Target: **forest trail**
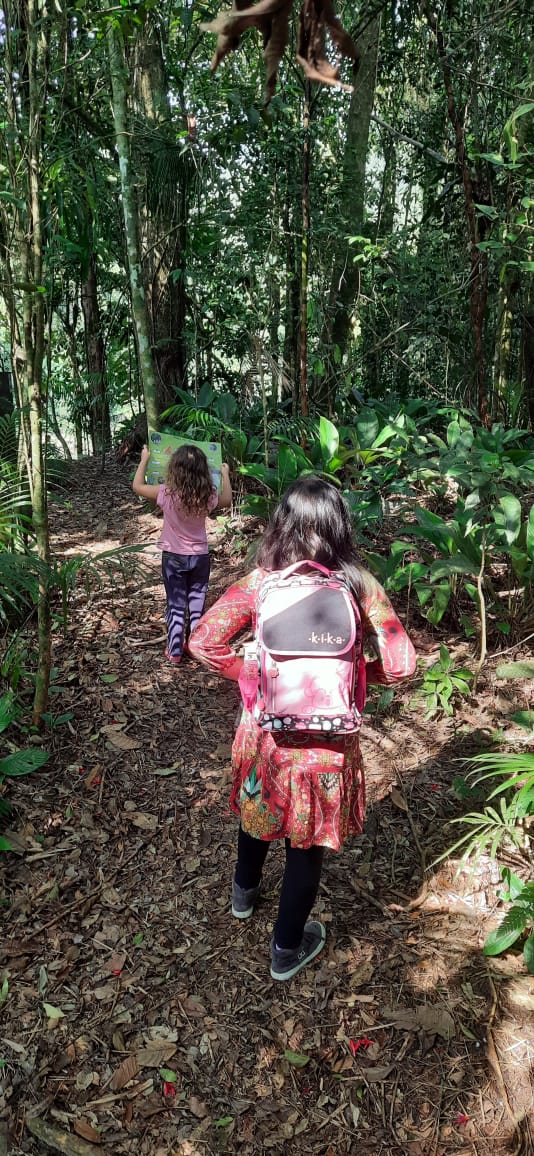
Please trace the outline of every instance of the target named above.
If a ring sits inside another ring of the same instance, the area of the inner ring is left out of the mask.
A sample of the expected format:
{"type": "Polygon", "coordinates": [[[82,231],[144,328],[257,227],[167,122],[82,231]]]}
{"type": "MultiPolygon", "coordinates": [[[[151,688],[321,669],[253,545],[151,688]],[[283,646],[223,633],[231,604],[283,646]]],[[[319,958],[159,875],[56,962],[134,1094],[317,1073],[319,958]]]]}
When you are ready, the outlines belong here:
{"type": "MultiPolygon", "coordinates": [[[[528,1120],[534,1047],[532,982],[515,956],[486,961],[479,952],[495,906],[495,875],[487,861],[456,879],[451,865],[432,868],[422,889],[422,872],[456,836],[444,823],[459,806],[451,787],[460,759],[478,749],[475,731],[493,726],[491,689],[449,721],[424,723],[422,711],[401,713],[413,692],[401,687],[389,712],[368,717],[363,744],[370,800],[365,835],[327,859],[316,911],[328,928],[327,946],[319,961],[286,986],[269,979],[268,950],[282,865],[279,847],[267,859],[263,896],[253,920],[233,921],[228,907],[237,823],[228,810],[230,746],[238,703],[237,690],[186,659],[177,671],[164,661],[163,595],[156,542],[160,523],[131,494],[128,469],[86,461],[75,466],[73,487],[51,508],[56,550],[63,555],[145,543],[142,574],[104,582],[90,597],[79,587],[73,598],[65,637],[58,622],[55,635],[53,712],[73,716],[46,736],[52,756],[44,770],[17,782],[14,823],[21,854],[2,857],[2,893],[9,901],[0,959],[9,988],[2,1012],[3,1097],[0,1101],[0,1155],[52,1151],[169,1156],[275,1153],[380,1156],[507,1156],[534,1152],[528,1120]],[[521,1121],[522,1147],[513,1120],[521,1121]],[[77,1135],[87,1147],[72,1147],[77,1135]]],[[[212,600],[243,568],[242,556],[230,558],[241,533],[212,521],[212,600]]],[[[420,637],[428,652],[438,648],[431,636],[420,637]]]]}

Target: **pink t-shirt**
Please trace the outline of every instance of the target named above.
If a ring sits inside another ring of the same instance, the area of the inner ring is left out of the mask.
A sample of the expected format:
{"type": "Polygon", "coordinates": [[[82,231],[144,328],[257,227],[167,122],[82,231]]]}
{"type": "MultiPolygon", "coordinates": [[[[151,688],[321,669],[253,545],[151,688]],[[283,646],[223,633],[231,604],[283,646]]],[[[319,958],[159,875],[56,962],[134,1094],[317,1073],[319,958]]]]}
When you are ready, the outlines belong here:
{"type": "MultiPolygon", "coordinates": [[[[161,535],[157,544],[159,548],[165,551],[183,555],[200,555],[209,553],[205,521],[205,516],[191,515],[182,509],[179,494],[170,495],[164,483],[158,487],[157,503],[163,511],[163,526],[161,535]]],[[[218,504],[218,492],[214,490],[208,502],[208,511],[212,511],[218,504]]]]}

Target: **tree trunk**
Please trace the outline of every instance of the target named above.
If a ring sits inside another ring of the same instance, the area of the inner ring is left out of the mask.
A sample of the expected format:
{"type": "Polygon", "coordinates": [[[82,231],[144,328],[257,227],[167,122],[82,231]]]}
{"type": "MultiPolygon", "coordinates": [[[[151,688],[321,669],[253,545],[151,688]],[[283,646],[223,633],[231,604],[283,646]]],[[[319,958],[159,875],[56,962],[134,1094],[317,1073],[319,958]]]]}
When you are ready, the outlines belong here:
{"type": "Polygon", "coordinates": [[[519,287],[519,279],[515,270],[506,266],[501,273],[498,298],[495,334],[495,346],[493,372],[493,390],[492,409],[494,417],[500,421],[509,420],[510,387],[512,371],[512,345],[514,322],[514,305],[519,287]]]}
{"type": "Polygon", "coordinates": [[[300,281],[296,255],[296,239],[297,225],[295,219],[295,205],[298,194],[294,182],[294,166],[289,160],[286,169],[286,179],[285,196],[282,217],[283,232],[285,240],[285,296],[284,319],[284,364],[292,389],[293,412],[295,416],[298,409],[298,351],[300,308],[300,281]]]}
{"type": "MultiPolygon", "coordinates": [[[[187,351],[185,329],[186,306],[185,257],[189,182],[191,159],[180,138],[177,142],[162,46],[161,18],[152,12],[146,16],[136,44],[135,81],[136,114],[143,119],[136,132],[136,167],[139,175],[144,174],[144,180],[138,180],[139,215],[143,231],[143,274],[157,382],[159,404],[161,411],[176,401],[176,388],[187,388],[187,351]]],[[[188,128],[184,116],[180,128],[188,128]]]]}
{"type": "Polygon", "coordinates": [[[342,235],[335,251],[325,319],[321,340],[325,373],[314,380],[314,399],[321,408],[332,408],[335,400],[336,384],[340,361],[346,352],[353,312],[360,285],[360,272],[358,263],[354,260],[358,250],[347,242],[350,236],[361,236],[364,226],[365,176],[370,124],[375,90],[380,20],[378,16],[370,21],[358,43],[361,60],[349,106],[340,199],[340,227],[342,235]]]}
{"type": "MultiPolygon", "coordinates": [[[[111,445],[111,434],[109,406],[106,389],[105,351],[101,323],[97,287],[96,258],[93,248],[91,250],[87,267],[81,285],[81,302],[84,324],[85,349],[87,374],[91,404],[91,437],[94,454],[105,452],[111,445]]],[[[92,226],[90,222],[89,229],[92,238],[92,226]]]]}
{"type": "Polygon", "coordinates": [[[483,239],[480,232],[475,203],[477,199],[466,149],[466,138],[463,117],[458,108],[455,96],[449,54],[446,47],[442,29],[426,0],[425,7],[429,25],[435,35],[439,60],[441,65],[447,102],[447,113],[454,132],[456,157],[462,180],[470,246],[470,318],[474,360],[474,383],[480,420],[484,425],[491,427],[486,378],[486,368],[484,348],[484,328],[486,316],[488,287],[488,265],[487,254],[479,249],[478,245],[483,239]]]}
{"type": "Polygon", "coordinates": [[[534,300],[531,299],[524,311],[523,318],[523,330],[522,341],[524,385],[526,404],[531,428],[534,432],[534,300]]]}
{"type": "Polygon", "coordinates": [[[6,0],[4,7],[4,48],[8,137],[9,177],[12,211],[11,229],[16,242],[17,281],[8,286],[8,304],[17,316],[19,295],[22,289],[22,317],[11,316],[11,336],[21,333],[22,348],[13,349],[12,354],[17,376],[19,400],[28,413],[28,436],[23,439],[28,472],[36,547],[41,569],[37,607],[38,633],[38,648],[32,721],[38,726],[48,702],[51,662],[51,619],[48,571],[50,556],[43,426],[43,369],[45,345],[45,318],[41,166],[43,115],[46,104],[50,23],[42,0],[23,0],[13,5],[6,0]]]}
{"type": "Polygon", "coordinates": [[[303,418],[309,414],[308,396],[308,290],[309,249],[310,237],[310,163],[311,145],[310,122],[310,82],[306,79],[303,114],[303,134],[301,196],[302,228],[301,254],[300,297],[299,358],[300,366],[300,411],[303,418]]]}
{"type": "Polygon", "coordinates": [[[122,204],[129,274],[132,314],[135,330],[138,360],[148,425],[152,428],[159,428],[159,410],[157,388],[152,357],[149,320],[143,283],[138,220],[131,159],[128,105],[127,100],[128,84],[121,33],[115,17],[110,17],[107,33],[107,41],[112,87],[112,100],[117,152],[119,159],[122,204]]]}

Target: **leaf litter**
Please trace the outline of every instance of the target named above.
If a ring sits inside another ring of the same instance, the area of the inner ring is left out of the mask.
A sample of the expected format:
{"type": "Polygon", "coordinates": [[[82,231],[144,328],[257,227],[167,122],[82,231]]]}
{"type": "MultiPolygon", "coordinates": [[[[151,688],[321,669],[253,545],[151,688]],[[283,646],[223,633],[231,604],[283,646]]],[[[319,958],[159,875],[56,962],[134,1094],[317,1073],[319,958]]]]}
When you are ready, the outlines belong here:
{"type": "MultiPolygon", "coordinates": [[[[529,979],[513,954],[502,960],[482,960],[480,948],[495,901],[496,882],[485,864],[459,876],[446,862],[423,878],[421,849],[429,863],[451,842],[445,825],[458,805],[451,786],[459,760],[476,749],[461,716],[427,725],[398,709],[368,718],[363,743],[370,803],[364,836],[327,858],[316,910],[329,929],[325,951],[316,964],[286,986],[269,981],[268,952],[282,870],[279,847],[267,859],[262,899],[256,917],[243,927],[230,919],[228,899],[237,827],[228,813],[228,767],[237,691],[185,659],[178,674],[164,663],[161,625],[164,606],[157,552],[149,545],[143,555],[144,574],[101,585],[91,599],[75,592],[65,640],[57,633],[53,653],[60,687],[56,709],[73,717],[44,737],[52,759],[43,771],[17,783],[12,820],[22,851],[0,858],[5,931],[0,944],[0,987],[7,982],[0,1037],[0,1149],[36,1156],[46,1151],[180,1156],[286,1150],[301,1153],[409,1156],[456,1155],[476,1136],[477,1156],[503,1156],[520,1132],[529,1151],[530,1076],[534,1055],[529,979]]],[[[110,463],[102,476],[90,461],[75,466],[72,509],[61,506],[55,514],[57,550],[74,551],[105,507],[110,538],[94,548],[154,541],[158,520],[138,507],[130,492],[127,472],[110,463]]],[[[211,598],[243,572],[242,557],[232,557],[233,525],[215,538],[211,598]]],[[[492,715],[492,687],[481,688],[479,706],[485,717],[492,715]]],[[[428,650],[433,644],[418,627],[418,639],[428,650]]],[[[410,699],[410,689],[397,693],[396,704],[410,699]]]]}

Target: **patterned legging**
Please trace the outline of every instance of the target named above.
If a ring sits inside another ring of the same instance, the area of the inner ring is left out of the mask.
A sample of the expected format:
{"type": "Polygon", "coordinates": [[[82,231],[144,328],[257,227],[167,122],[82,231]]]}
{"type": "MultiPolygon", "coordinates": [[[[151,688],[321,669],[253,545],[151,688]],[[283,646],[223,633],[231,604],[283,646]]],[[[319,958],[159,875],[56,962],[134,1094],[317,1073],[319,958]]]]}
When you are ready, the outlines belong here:
{"type": "Polygon", "coordinates": [[[166,616],[168,635],[167,651],[172,658],[180,657],[184,649],[186,616],[189,611],[189,629],[193,630],[203,613],[210,572],[210,554],[194,555],[182,555],[163,551],[162,556],[162,574],[167,599],[166,616]]]}

